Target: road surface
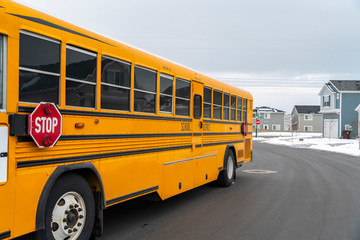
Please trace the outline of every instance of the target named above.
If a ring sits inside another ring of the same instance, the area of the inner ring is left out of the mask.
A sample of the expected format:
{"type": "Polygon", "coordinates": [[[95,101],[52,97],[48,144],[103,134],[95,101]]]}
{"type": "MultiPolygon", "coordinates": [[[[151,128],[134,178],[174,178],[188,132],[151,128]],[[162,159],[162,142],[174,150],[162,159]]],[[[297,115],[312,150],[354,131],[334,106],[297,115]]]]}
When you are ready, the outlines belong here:
{"type": "Polygon", "coordinates": [[[232,240],[236,239],[253,240],[360,240],[360,158],[338,154],[313,150],[299,149],[254,142],[254,161],[241,168],[237,169],[237,178],[234,185],[228,188],[222,188],[206,185],[161,202],[152,202],[141,200],[135,200],[111,207],[105,211],[104,234],[99,240],[116,240],[120,239],[129,240],[191,240],[195,239],[204,240],[232,240]],[[276,171],[276,173],[248,173],[242,171],[255,169],[276,171]]]}

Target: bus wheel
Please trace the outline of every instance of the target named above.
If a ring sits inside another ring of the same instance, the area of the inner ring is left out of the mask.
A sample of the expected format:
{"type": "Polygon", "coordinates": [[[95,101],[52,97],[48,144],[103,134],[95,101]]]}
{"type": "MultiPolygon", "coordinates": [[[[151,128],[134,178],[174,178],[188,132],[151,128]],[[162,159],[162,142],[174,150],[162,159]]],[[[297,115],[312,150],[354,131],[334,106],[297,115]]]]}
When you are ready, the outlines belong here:
{"type": "Polygon", "coordinates": [[[45,215],[45,229],[39,233],[41,239],[53,239],[57,240],[59,239],[63,240],[65,239],[70,240],[81,239],[88,240],[91,236],[93,226],[95,217],[95,204],[93,195],[90,186],[84,178],[76,174],[66,174],[56,181],[51,191],[46,206],[45,215]]]}
{"type": "Polygon", "coordinates": [[[225,187],[229,187],[232,183],[235,178],[235,158],[232,150],[228,150],[226,154],[227,154],[225,160],[224,170],[222,170],[219,174],[217,181],[220,186],[225,187]]]}

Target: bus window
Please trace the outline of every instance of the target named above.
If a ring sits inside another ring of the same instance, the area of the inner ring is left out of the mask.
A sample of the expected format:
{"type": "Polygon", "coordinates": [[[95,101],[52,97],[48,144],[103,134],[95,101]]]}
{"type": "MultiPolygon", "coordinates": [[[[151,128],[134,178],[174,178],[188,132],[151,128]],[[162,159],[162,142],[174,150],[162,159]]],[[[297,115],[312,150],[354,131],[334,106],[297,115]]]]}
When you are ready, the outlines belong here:
{"type": "Polygon", "coordinates": [[[194,106],[193,111],[194,111],[193,115],[195,119],[200,119],[202,115],[202,97],[199,95],[194,95],[194,104],[193,102],[194,106]]]}
{"type": "Polygon", "coordinates": [[[222,92],[220,91],[214,90],[213,93],[213,118],[216,119],[222,119],[222,92]]]}
{"type": "Polygon", "coordinates": [[[224,120],[229,120],[229,94],[225,93],[224,94],[224,120]]]}
{"type": "Polygon", "coordinates": [[[59,103],[59,91],[60,69],[60,42],[47,37],[28,32],[22,31],[20,35],[19,70],[19,101],[24,102],[37,103],[43,101],[48,102],[59,103]]]}
{"type": "Polygon", "coordinates": [[[3,87],[4,79],[3,81],[4,73],[3,69],[4,67],[4,62],[3,64],[4,56],[4,42],[3,37],[4,36],[0,35],[0,109],[2,109],[4,108],[3,104],[4,96],[3,87]]]}
{"type": "Polygon", "coordinates": [[[243,121],[246,122],[247,120],[247,99],[243,99],[243,121]]]}
{"type": "Polygon", "coordinates": [[[203,105],[204,111],[203,109],[204,113],[203,114],[204,118],[211,118],[211,114],[212,100],[212,89],[207,87],[204,87],[204,107],[203,105]]]}
{"type": "Polygon", "coordinates": [[[95,108],[96,75],[97,63],[97,53],[92,52],[68,45],[66,51],[66,105],[73,106],[95,108]]]}
{"type": "Polygon", "coordinates": [[[131,64],[123,61],[105,56],[102,56],[101,65],[101,109],[121,110],[130,111],[130,92],[131,70],[131,64]]]}
{"type": "Polygon", "coordinates": [[[242,99],[241,97],[237,97],[237,121],[242,121],[242,99]]]}
{"type": "Polygon", "coordinates": [[[146,68],[137,66],[135,68],[135,84],[134,89],[135,87],[134,94],[134,111],[138,112],[155,113],[156,107],[156,92],[157,72],[146,68]]]}
{"type": "Polygon", "coordinates": [[[176,94],[175,113],[177,115],[186,116],[190,116],[190,82],[182,79],[177,78],[176,81],[176,94]]]}
{"type": "Polygon", "coordinates": [[[232,95],[231,96],[231,120],[236,120],[236,96],[232,95]]]}
{"type": "Polygon", "coordinates": [[[160,112],[167,113],[172,113],[173,111],[173,91],[174,77],[169,75],[164,74],[160,74],[160,112]]]}

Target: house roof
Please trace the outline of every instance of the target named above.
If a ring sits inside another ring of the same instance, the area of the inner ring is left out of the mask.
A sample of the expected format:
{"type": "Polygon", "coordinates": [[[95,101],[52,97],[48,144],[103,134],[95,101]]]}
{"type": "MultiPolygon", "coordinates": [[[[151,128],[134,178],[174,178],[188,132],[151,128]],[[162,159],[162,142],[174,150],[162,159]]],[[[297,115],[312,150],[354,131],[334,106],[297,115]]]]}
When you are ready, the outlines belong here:
{"type": "Polygon", "coordinates": [[[286,112],[275,108],[271,108],[266,106],[260,106],[262,107],[257,107],[253,110],[256,111],[260,112],[273,113],[282,113],[286,112]]]}
{"type": "Polygon", "coordinates": [[[320,106],[318,105],[295,105],[294,108],[296,108],[297,112],[300,114],[308,114],[313,113],[318,114],[320,110],[320,106]]]}
{"type": "Polygon", "coordinates": [[[335,86],[337,90],[342,91],[360,91],[360,80],[330,80],[330,83],[334,86],[335,86]]]}

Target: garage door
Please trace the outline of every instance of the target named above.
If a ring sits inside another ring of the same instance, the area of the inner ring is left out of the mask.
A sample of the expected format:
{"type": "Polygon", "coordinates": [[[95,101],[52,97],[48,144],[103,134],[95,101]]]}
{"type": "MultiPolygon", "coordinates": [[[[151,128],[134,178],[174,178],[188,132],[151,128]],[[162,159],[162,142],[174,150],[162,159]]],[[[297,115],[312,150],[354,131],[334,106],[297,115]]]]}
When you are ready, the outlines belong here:
{"type": "Polygon", "coordinates": [[[324,122],[324,137],[333,138],[338,138],[338,120],[336,119],[325,119],[324,122]]]}

